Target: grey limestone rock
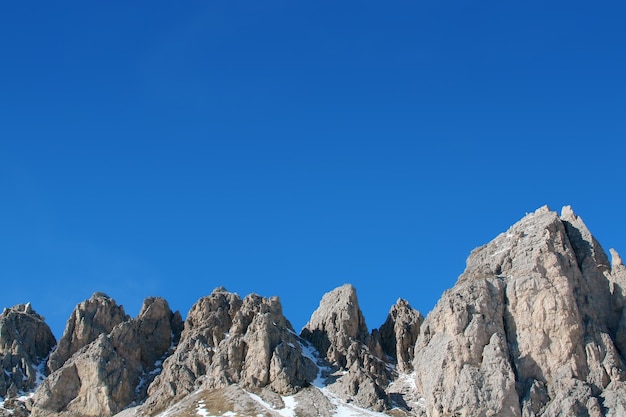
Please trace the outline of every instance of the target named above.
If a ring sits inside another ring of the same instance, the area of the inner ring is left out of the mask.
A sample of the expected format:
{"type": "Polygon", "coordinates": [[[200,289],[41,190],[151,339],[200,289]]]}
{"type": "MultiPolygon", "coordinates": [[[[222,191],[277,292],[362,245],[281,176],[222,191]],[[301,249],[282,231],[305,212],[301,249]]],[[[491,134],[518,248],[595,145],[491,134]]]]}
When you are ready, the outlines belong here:
{"type": "Polygon", "coordinates": [[[88,299],[77,305],[68,320],[66,326],[64,333],[60,340],[56,349],[50,356],[48,363],[48,367],[50,371],[54,371],[58,369],[76,352],[96,339],[102,334],[108,334],[118,324],[128,320],[129,318],[124,311],[123,306],[119,305],[111,298],[105,294],[100,292],[96,292],[88,299]]]}
{"type": "Polygon", "coordinates": [[[179,337],[182,326],[182,322],[179,312],[173,313],[164,299],[151,297],[145,300],[142,308],[137,318],[122,322],[115,326],[109,334],[102,333],[93,341],[76,352],[59,368],[50,375],[37,390],[33,398],[33,416],[105,416],[115,414],[133,402],[139,402],[145,399],[147,385],[159,370],[160,364],[173,347],[179,337]]]}
{"type": "Polygon", "coordinates": [[[579,217],[568,207],[564,207],[562,216],[543,207],[524,218],[488,244],[474,250],[468,259],[466,269],[454,287],[446,292],[424,322],[415,349],[416,387],[424,398],[429,416],[462,414],[476,416],[500,415],[515,416],[596,415],[615,414],[623,405],[610,387],[621,386],[624,376],[623,357],[615,346],[614,335],[620,316],[611,269],[607,256],[579,217]],[[603,395],[612,400],[605,401],[603,395]]]}
{"type": "Polygon", "coordinates": [[[355,402],[361,406],[381,411],[388,408],[390,403],[384,389],[391,380],[391,373],[383,357],[379,356],[379,349],[369,349],[374,346],[358,302],[356,291],[352,285],[346,284],[324,295],[319,306],[301,332],[302,337],[312,343],[320,353],[341,375],[330,379],[329,389],[344,399],[355,402]]]}
{"type": "Polygon", "coordinates": [[[15,306],[4,310],[0,316],[0,397],[14,397],[19,393],[33,390],[36,386],[39,378],[43,378],[45,370],[42,366],[56,343],[55,339],[49,327],[45,322],[43,317],[36,313],[29,303],[15,306]]]}
{"type": "Polygon", "coordinates": [[[209,389],[223,388],[235,384],[245,389],[256,390],[267,388],[277,393],[287,395],[295,393],[310,383],[317,376],[317,366],[303,354],[299,336],[295,334],[289,321],[284,317],[278,297],[265,298],[255,294],[248,295],[242,300],[237,294],[231,293],[220,287],[216,289],[208,296],[201,298],[189,311],[177,349],[164,363],[162,372],[148,389],[149,397],[143,407],[145,413],[152,415],[200,388],[209,389]]]}
{"type": "MultiPolygon", "coordinates": [[[[252,414],[280,415],[290,401],[297,415],[332,415],[340,404],[367,408],[397,416],[466,416],[489,417],[626,416],[626,267],[614,249],[609,258],[580,217],[567,205],[560,215],[545,206],[529,214],[493,240],[471,252],[465,270],[452,289],[447,290],[426,318],[401,299],[392,307],[385,323],[370,335],[353,286],[345,285],[326,293],[299,337],[283,314],[278,297],[266,298],[253,294],[243,298],[220,287],[193,305],[183,326],[180,314],[172,313],[164,299],[148,298],[137,318],[131,320],[107,297],[99,293],[76,308],[65,334],[49,364],[54,371],[37,390],[32,403],[32,416],[102,416],[114,414],[130,404],[140,404],[124,412],[126,416],[154,416],[167,408],[193,414],[201,399],[220,415],[227,411],[252,414]],[[321,390],[310,384],[319,375],[327,385],[321,390]],[[319,353],[316,366],[308,349],[312,344],[319,353]]],[[[7,382],[7,374],[28,382],[55,342],[44,322],[27,304],[5,311],[0,322],[0,353],[5,374],[0,374],[0,391],[12,396],[30,383],[7,382]]],[[[29,414],[30,402],[13,408],[15,413],[29,414]]]]}
{"type": "Polygon", "coordinates": [[[396,303],[392,307],[384,324],[380,327],[379,332],[381,342],[381,346],[384,353],[394,358],[397,362],[398,371],[406,373],[411,372],[413,368],[412,364],[414,356],[414,347],[420,332],[420,327],[424,320],[424,318],[420,312],[412,308],[406,300],[402,299],[398,299],[396,303]]]}
{"type": "Polygon", "coordinates": [[[364,318],[359,306],[355,287],[348,283],[325,294],[322,299],[319,306],[301,332],[301,336],[311,342],[321,354],[325,356],[329,361],[343,368],[347,368],[351,365],[347,356],[348,350],[353,342],[368,345],[370,338],[369,332],[364,318]]]}

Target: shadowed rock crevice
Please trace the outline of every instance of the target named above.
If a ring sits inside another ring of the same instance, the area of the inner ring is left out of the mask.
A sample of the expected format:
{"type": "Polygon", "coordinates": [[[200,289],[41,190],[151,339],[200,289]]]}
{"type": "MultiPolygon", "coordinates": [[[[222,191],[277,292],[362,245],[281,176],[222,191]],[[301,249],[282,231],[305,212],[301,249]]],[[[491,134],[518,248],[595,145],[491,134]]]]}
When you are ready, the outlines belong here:
{"type": "Polygon", "coordinates": [[[396,361],[398,372],[410,373],[413,369],[412,363],[414,358],[414,347],[420,332],[420,327],[425,319],[420,312],[412,308],[406,300],[402,299],[398,299],[396,303],[391,309],[385,322],[375,334],[378,333],[382,352],[396,361]]]}

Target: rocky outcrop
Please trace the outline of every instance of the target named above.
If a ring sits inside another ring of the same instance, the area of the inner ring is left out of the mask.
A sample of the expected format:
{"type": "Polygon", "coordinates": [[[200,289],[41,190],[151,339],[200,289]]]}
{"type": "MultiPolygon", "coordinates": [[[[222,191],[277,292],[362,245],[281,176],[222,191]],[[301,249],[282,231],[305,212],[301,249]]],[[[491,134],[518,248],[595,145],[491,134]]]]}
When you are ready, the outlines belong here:
{"type": "Polygon", "coordinates": [[[399,298],[391,309],[385,322],[378,331],[381,348],[385,354],[395,359],[397,363],[397,368],[399,372],[407,373],[413,370],[412,364],[414,357],[414,347],[420,332],[420,327],[424,320],[424,318],[420,312],[412,308],[406,300],[399,298]]]}
{"type": "Polygon", "coordinates": [[[82,348],[95,340],[102,334],[108,334],[118,324],[128,320],[130,318],[125,314],[123,306],[117,304],[112,298],[101,292],[96,292],[89,299],[82,302],[76,306],[67,322],[64,333],[60,340],[56,349],[50,356],[48,363],[48,367],[50,371],[54,371],[58,369],[75,353],[82,348]]]}
{"type": "Polygon", "coordinates": [[[330,362],[342,368],[348,368],[355,358],[348,358],[348,350],[353,343],[368,344],[370,338],[369,331],[359,306],[355,287],[349,284],[345,284],[324,295],[317,310],[313,313],[309,321],[302,330],[301,336],[311,342],[321,354],[325,356],[330,362]]]}
{"type": "Polygon", "coordinates": [[[623,357],[626,357],[626,272],[626,266],[623,265],[622,259],[618,252],[614,249],[610,249],[611,256],[612,260],[611,265],[611,272],[610,276],[613,296],[613,310],[619,314],[619,317],[615,331],[615,339],[616,345],[623,357]]]}
{"type": "Polygon", "coordinates": [[[384,389],[390,381],[391,373],[382,357],[375,352],[382,351],[372,340],[359,305],[355,288],[349,283],[324,294],[319,306],[301,332],[301,336],[312,344],[337,372],[328,379],[331,383],[328,388],[346,400],[354,401],[361,406],[371,408],[379,411],[388,408],[390,403],[384,389]],[[369,348],[375,346],[374,350],[369,348]]]}
{"type": "MultiPolygon", "coordinates": [[[[160,298],[148,298],[137,319],[128,320],[121,307],[100,293],[78,306],[49,365],[54,371],[37,390],[31,402],[15,399],[17,391],[32,389],[54,340],[42,319],[26,304],[4,311],[0,320],[0,357],[4,372],[0,376],[0,392],[14,397],[7,399],[13,416],[27,415],[32,405],[32,416],[104,416],[113,414],[134,403],[122,416],[153,416],[166,409],[173,415],[240,413],[246,415],[372,415],[358,406],[399,416],[473,416],[554,417],[563,415],[619,417],[626,414],[626,267],[617,251],[610,249],[611,261],[584,223],[568,206],[560,215],[544,207],[526,216],[489,243],[471,252],[464,272],[425,319],[402,298],[392,307],[385,323],[370,335],[353,286],[345,285],[325,294],[299,337],[285,318],[278,297],[266,298],[253,294],[243,298],[220,287],[193,305],[185,322],[160,298]]],[[[0,417],[10,413],[0,408],[0,417]]]]}
{"type": "Polygon", "coordinates": [[[279,394],[293,394],[309,384],[317,375],[317,366],[303,354],[299,337],[295,334],[289,321],[283,316],[281,303],[277,297],[265,298],[255,294],[248,295],[242,300],[237,294],[231,293],[222,288],[217,288],[210,295],[199,300],[189,311],[177,349],[164,363],[163,370],[148,390],[149,397],[143,407],[145,413],[153,415],[167,406],[200,388],[214,389],[236,384],[246,389],[253,390],[268,388],[279,394]]]}
{"type": "Polygon", "coordinates": [[[144,301],[142,309],[137,318],[120,323],[108,334],[102,333],[93,341],[82,348],[73,355],[58,369],[51,374],[37,390],[33,398],[33,416],[103,416],[115,414],[133,402],[143,400],[148,383],[160,369],[160,365],[179,337],[182,326],[182,321],[179,313],[173,313],[163,298],[149,298],[144,301]]]}
{"type": "Polygon", "coordinates": [[[526,217],[490,243],[473,251],[468,260],[466,269],[452,289],[448,290],[424,322],[415,349],[416,388],[425,398],[427,416],[460,415],[546,416],[567,415],[618,415],[626,396],[616,393],[624,379],[624,362],[614,343],[614,328],[619,320],[608,259],[582,221],[566,206],[561,217],[544,207],[526,217]]]}
{"type": "Polygon", "coordinates": [[[5,308],[0,317],[0,397],[15,397],[18,393],[33,390],[45,375],[44,363],[50,352],[57,342],[49,327],[45,322],[43,317],[36,313],[30,303],[18,305],[9,309],[5,308]]]}

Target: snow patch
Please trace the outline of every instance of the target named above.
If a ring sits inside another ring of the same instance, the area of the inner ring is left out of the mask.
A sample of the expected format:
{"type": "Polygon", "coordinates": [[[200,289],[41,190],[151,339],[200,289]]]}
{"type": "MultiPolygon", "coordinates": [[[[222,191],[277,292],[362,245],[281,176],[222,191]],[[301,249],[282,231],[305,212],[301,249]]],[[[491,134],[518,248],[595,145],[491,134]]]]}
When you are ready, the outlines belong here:
{"type": "Polygon", "coordinates": [[[250,397],[254,400],[260,404],[264,407],[272,410],[274,409],[272,405],[263,400],[262,398],[257,395],[250,392],[247,392],[250,397]]]}
{"type": "Polygon", "coordinates": [[[36,375],[35,386],[35,390],[46,378],[46,373],[45,375],[47,359],[46,357],[45,359],[41,360],[39,364],[35,366],[36,375]]]}
{"type": "Polygon", "coordinates": [[[511,249],[510,245],[509,247],[506,247],[497,251],[496,251],[489,256],[494,257],[501,253],[502,253],[511,249]]]}
{"type": "Polygon", "coordinates": [[[333,415],[335,417],[388,417],[388,415],[381,413],[376,412],[347,403],[342,400],[337,396],[331,392],[326,388],[319,389],[329,400],[333,404],[335,408],[333,415]]]}
{"type": "MultiPolygon", "coordinates": [[[[203,417],[220,417],[218,416],[214,416],[210,414],[206,408],[206,404],[205,404],[204,400],[200,400],[197,407],[196,408],[196,414],[197,414],[203,417]]],[[[234,417],[237,415],[236,413],[231,411],[228,411],[223,414],[222,413],[222,417],[234,417]]]]}
{"type": "Polygon", "coordinates": [[[201,400],[198,402],[198,406],[196,408],[196,414],[197,414],[203,417],[209,417],[209,414],[205,407],[206,407],[204,402],[205,401],[201,400]]]}
{"type": "Polygon", "coordinates": [[[249,392],[248,393],[249,396],[264,407],[268,409],[276,412],[284,417],[296,417],[295,411],[297,404],[297,402],[294,396],[281,396],[283,402],[285,406],[281,409],[277,409],[257,395],[249,392]]]}
{"type": "Polygon", "coordinates": [[[299,342],[302,350],[302,354],[313,362],[318,368],[318,372],[317,376],[315,380],[311,382],[312,385],[320,389],[325,388],[327,385],[323,376],[325,372],[328,375],[331,371],[330,367],[326,366],[323,366],[323,362],[320,358],[319,352],[312,346],[305,342],[299,342]]]}
{"type": "Polygon", "coordinates": [[[295,411],[297,404],[297,402],[293,396],[283,396],[282,399],[285,406],[282,410],[277,410],[282,416],[287,417],[295,417],[296,415],[295,411]]]}

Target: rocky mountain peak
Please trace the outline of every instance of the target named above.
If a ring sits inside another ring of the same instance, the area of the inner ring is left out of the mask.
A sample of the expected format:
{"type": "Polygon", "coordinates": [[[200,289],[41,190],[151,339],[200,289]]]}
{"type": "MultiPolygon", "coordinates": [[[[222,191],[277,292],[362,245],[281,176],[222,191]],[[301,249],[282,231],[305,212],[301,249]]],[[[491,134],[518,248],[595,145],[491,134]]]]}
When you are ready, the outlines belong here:
{"type": "Polygon", "coordinates": [[[95,340],[102,334],[108,334],[116,325],[129,319],[124,310],[123,306],[117,304],[114,299],[101,292],[96,292],[88,299],[77,305],[67,321],[66,327],[56,349],[50,356],[48,363],[48,367],[50,371],[54,371],[58,369],[75,353],[83,347],[95,340]]]}
{"type": "Polygon", "coordinates": [[[619,297],[613,289],[611,272],[606,255],[580,218],[568,207],[564,208],[561,216],[543,207],[525,217],[491,242],[473,251],[467,261],[467,268],[453,288],[447,291],[422,325],[422,334],[416,343],[414,364],[417,390],[425,394],[426,409],[439,410],[432,415],[453,414],[463,410],[470,415],[489,413],[514,416],[555,415],[561,412],[567,415],[592,415],[607,404],[604,395],[621,386],[624,367],[623,360],[615,344],[615,330],[619,317],[619,297]]]}
{"type": "Polygon", "coordinates": [[[389,399],[384,390],[390,379],[390,373],[379,347],[379,338],[371,338],[358,302],[356,290],[352,285],[346,284],[327,293],[323,296],[319,306],[301,332],[301,337],[309,341],[319,352],[324,359],[336,370],[328,380],[334,380],[328,389],[345,399],[379,411],[385,409],[389,404],[389,399]]]}
{"type": "Polygon", "coordinates": [[[411,372],[413,368],[412,363],[414,356],[413,348],[420,333],[420,327],[424,320],[423,314],[411,307],[408,301],[400,298],[392,307],[385,322],[378,331],[381,345],[383,352],[396,360],[399,372],[411,372]]]}
{"type": "Polygon", "coordinates": [[[301,336],[311,342],[317,350],[327,357],[329,361],[345,368],[349,366],[346,358],[349,347],[354,341],[367,345],[369,341],[369,332],[358,302],[356,290],[351,284],[345,284],[323,295],[319,306],[312,315],[309,321],[302,330],[301,336]]]}
{"type": "MultiPolygon", "coordinates": [[[[179,313],[172,312],[167,302],[163,298],[151,297],[145,300],[138,316],[115,325],[110,332],[102,332],[72,355],[42,383],[33,397],[33,416],[95,416],[112,415],[120,411],[134,401],[144,401],[148,385],[160,370],[160,365],[173,348],[180,335],[182,328],[182,320],[179,313]]],[[[93,297],[77,306],[78,314],[72,316],[86,317],[82,313],[95,304],[106,311],[96,312],[89,317],[103,325],[110,323],[107,318],[122,318],[123,310],[115,305],[114,300],[96,293],[93,297]]],[[[91,338],[96,332],[87,332],[91,338]]]]}
{"type": "Polygon", "coordinates": [[[288,320],[283,315],[279,297],[266,298],[252,293],[242,300],[238,294],[230,293],[221,287],[216,289],[208,296],[201,298],[189,311],[180,342],[175,351],[164,363],[163,370],[148,390],[149,397],[142,409],[149,414],[154,414],[168,405],[199,389],[216,389],[235,384],[247,389],[256,390],[267,389],[280,394],[293,394],[309,384],[317,376],[317,367],[303,352],[301,343],[288,320]]]}
{"type": "Polygon", "coordinates": [[[52,349],[56,345],[56,341],[49,327],[41,316],[34,311],[30,303],[17,305],[11,308],[5,308],[0,316],[0,381],[0,397],[14,397],[19,393],[34,389],[40,378],[44,377],[44,370],[42,366],[52,349]]]}
{"type": "MultiPolygon", "coordinates": [[[[130,320],[113,300],[100,292],[78,305],[68,323],[55,371],[39,386],[32,400],[33,417],[72,416],[107,416],[120,412],[119,417],[167,415],[220,415],[325,416],[341,415],[372,416],[372,410],[403,417],[484,416],[541,417],[571,416],[626,416],[626,269],[617,251],[610,249],[611,261],[580,217],[568,205],[558,214],[545,206],[527,215],[488,243],[471,252],[464,272],[425,318],[402,298],[393,305],[384,324],[369,335],[354,286],[345,285],[326,293],[299,337],[283,314],[279,298],[251,294],[243,298],[220,286],[192,305],[184,325],[179,313],[173,313],[163,298],[147,297],[137,318],[130,320]]],[[[5,310],[0,318],[0,358],[4,373],[0,373],[0,391],[15,397],[0,403],[0,417],[27,415],[31,405],[19,405],[17,380],[28,381],[55,341],[48,337],[44,321],[26,304],[5,310]]]]}

